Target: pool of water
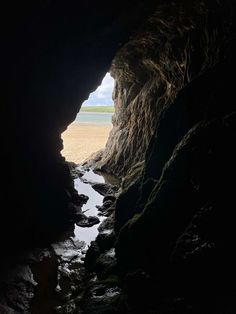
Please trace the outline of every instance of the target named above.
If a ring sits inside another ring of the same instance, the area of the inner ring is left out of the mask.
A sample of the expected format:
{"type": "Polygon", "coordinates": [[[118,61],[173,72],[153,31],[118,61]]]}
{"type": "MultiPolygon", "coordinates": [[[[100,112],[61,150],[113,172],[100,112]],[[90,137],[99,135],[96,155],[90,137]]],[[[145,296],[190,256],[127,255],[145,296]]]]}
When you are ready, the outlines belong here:
{"type": "MultiPolygon", "coordinates": [[[[96,206],[101,206],[103,202],[104,197],[93,189],[89,183],[99,182],[100,183],[105,183],[104,177],[95,173],[95,172],[90,169],[89,171],[85,171],[84,175],[80,178],[74,179],[74,185],[79,194],[83,194],[89,197],[87,203],[83,205],[82,210],[86,216],[98,216],[98,210],[96,206]]],[[[74,239],[77,240],[84,241],[87,246],[94,240],[98,234],[98,228],[100,224],[98,224],[91,227],[80,227],[75,224],[74,235],[74,239]]],[[[106,218],[99,215],[100,223],[106,218]]],[[[79,171],[84,169],[80,166],[78,166],[79,171]]]]}
{"type": "MultiPolygon", "coordinates": [[[[91,170],[86,170],[82,167],[77,167],[83,174],[83,176],[74,180],[74,185],[79,194],[86,194],[89,198],[87,203],[82,206],[82,210],[86,216],[98,216],[100,221],[100,223],[91,227],[80,227],[75,224],[74,229],[68,231],[68,233],[63,234],[61,239],[52,244],[53,254],[51,253],[48,265],[43,267],[49,267],[54,260],[55,268],[56,283],[53,282],[50,292],[51,297],[54,303],[58,305],[56,313],[67,313],[67,305],[65,305],[65,312],[58,302],[58,297],[61,297],[64,303],[66,297],[73,300],[73,294],[76,286],[84,284],[83,278],[84,268],[84,260],[86,252],[90,244],[98,235],[98,228],[101,223],[106,217],[99,216],[98,213],[97,205],[101,206],[103,202],[104,197],[93,189],[90,183],[104,183],[107,181],[103,176],[96,173],[91,170]]],[[[40,305],[44,304],[45,300],[45,289],[44,285],[40,283],[40,278],[44,278],[44,274],[40,265],[39,268],[34,270],[34,274],[39,280],[37,282],[39,287],[37,295],[34,299],[36,308],[40,305]]],[[[52,303],[45,304],[50,308],[52,303]]],[[[112,251],[108,254],[115,254],[112,251]]],[[[41,312],[47,313],[43,309],[41,312]]]]}

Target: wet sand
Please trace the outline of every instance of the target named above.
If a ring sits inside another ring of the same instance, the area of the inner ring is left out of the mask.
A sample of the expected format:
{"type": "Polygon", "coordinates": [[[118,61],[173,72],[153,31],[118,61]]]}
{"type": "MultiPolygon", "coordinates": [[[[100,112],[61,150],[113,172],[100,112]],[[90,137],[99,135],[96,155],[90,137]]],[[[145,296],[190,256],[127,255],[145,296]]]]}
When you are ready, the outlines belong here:
{"type": "Polygon", "coordinates": [[[112,124],[101,125],[99,124],[91,124],[73,122],[62,135],[64,147],[62,154],[68,161],[72,161],[76,163],[82,163],[86,159],[93,153],[105,147],[106,142],[108,138],[110,130],[112,129],[112,124]]]}

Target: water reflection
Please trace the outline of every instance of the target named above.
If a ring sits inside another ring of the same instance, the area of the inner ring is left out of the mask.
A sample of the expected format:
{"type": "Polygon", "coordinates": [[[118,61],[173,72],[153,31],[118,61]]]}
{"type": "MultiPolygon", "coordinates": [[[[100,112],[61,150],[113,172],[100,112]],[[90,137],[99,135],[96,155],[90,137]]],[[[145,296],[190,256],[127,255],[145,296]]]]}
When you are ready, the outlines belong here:
{"type": "MultiPolygon", "coordinates": [[[[86,181],[91,182],[95,182],[104,183],[105,181],[102,176],[95,173],[91,170],[85,172],[83,176],[74,180],[74,185],[77,190],[79,194],[84,194],[89,197],[87,203],[83,205],[82,210],[87,216],[98,216],[98,210],[96,206],[101,206],[103,202],[104,197],[93,189],[89,183],[85,183],[86,181]]],[[[74,239],[77,240],[84,241],[88,247],[91,241],[94,241],[98,233],[98,228],[100,224],[98,224],[91,227],[80,227],[75,225],[74,235],[74,239]]],[[[101,223],[106,217],[99,217],[101,223]]],[[[82,170],[82,166],[78,169],[82,170]]]]}
{"type": "Polygon", "coordinates": [[[89,197],[89,198],[86,204],[83,205],[82,210],[88,216],[96,216],[98,212],[96,206],[97,205],[102,205],[103,201],[103,196],[94,190],[90,184],[89,183],[85,183],[79,178],[74,180],[74,185],[79,194],[84,194],[89,197]]]}
{"type": "MultiPolygon", "coordinates": [[[[86,171],[82,178],[92,183],[92,182],[101,183],[105,183],[105,180],[103,176],[95,173],[93,170],[89,169],[90,170],[86,171]]],[[[81,167],[79,168],[78,166],[78,169],[81,169],[81,167]]]]}

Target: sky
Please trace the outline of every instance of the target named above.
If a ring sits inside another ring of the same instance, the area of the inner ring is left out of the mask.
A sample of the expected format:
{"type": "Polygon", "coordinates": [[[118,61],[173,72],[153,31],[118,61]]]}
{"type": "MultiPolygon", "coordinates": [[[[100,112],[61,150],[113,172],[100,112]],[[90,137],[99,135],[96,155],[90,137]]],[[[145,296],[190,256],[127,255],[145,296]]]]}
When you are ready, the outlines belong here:
{"type": "Polygon", "coordinates": [[[113,105],[112,97],[112,93],[114,85],[114,79],[109,75],[111,74],[107,73],[102,81],[101,85],[95,90],[97,91],[92,92],[89,97],[82,105],[83,106],[94,106],[109,105],[113,105]]]}

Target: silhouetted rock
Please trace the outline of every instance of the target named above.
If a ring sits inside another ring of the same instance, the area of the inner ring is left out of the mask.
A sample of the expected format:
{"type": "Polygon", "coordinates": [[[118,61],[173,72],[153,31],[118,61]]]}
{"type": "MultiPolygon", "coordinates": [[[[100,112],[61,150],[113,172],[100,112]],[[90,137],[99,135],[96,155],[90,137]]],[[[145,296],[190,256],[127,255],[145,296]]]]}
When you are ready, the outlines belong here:
{"type": "Polygon", "coordinates": [[[94,225],[99,223],[100,221],[98,217],[94,216],[87,216],[82,214],[78,216],[77,215],[77,219],[76,224],[80,227],[92,227],[94,225]]]}
{"type": "Polygon", "coordinates": [[[102,195],[105,196],[105,195],[114,194],[118,189],[117,187],[109,184],[103,183],[93,183],[91,184],[94,190],[95,190],[102,195]]]}

